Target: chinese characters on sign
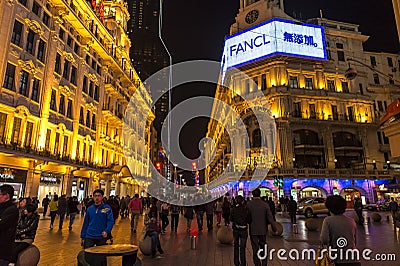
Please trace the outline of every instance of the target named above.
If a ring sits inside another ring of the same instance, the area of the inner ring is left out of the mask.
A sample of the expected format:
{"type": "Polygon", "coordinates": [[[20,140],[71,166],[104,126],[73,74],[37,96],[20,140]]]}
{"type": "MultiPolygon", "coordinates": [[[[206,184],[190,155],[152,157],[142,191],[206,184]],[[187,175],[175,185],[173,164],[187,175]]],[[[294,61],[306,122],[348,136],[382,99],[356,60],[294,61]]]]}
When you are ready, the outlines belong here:
{"type": "Polygon", "coordinates": [[[284,41],[292,43],[302,44],[318,47],[318,43],[314,43],[314,37],[300,34],[284,32],[284,41]]]}

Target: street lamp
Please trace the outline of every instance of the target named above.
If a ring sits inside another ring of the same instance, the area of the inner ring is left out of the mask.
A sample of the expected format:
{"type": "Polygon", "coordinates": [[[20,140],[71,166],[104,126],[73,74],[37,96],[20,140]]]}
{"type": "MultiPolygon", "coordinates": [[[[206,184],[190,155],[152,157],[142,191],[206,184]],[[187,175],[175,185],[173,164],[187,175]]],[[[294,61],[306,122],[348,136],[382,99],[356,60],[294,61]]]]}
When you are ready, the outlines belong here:
{"type": "MultiPolygon", "coordinates": [[[[377,73],[389,79],[397,82],[400,83],[400,81],[393,77],[392,77],[385,73],[376,69],[361,61],[357,59],[351,58],[347,58],[347,61],[352,61],[357,63],[361,65],[366,67],[372,71],[377,73]]],[[[351,80],[355,79],[358,74],[356,70],[353,68],[349,66],[345,73],[345,77],[349,80],[351,80]]]]}
{"type": "Polygon", "coordinates": [[[173,164],[174,168],[174,182],[176,182],[177,178],[177,168],[178,164],[173,164]]]}
{"type": "Polygon", "coordinates": [[[180,179],[179,183],[182,187],[182,181],[184,181],[184,179],[182,179],[183,174],[179,174],[179,181],[180,179]]]}

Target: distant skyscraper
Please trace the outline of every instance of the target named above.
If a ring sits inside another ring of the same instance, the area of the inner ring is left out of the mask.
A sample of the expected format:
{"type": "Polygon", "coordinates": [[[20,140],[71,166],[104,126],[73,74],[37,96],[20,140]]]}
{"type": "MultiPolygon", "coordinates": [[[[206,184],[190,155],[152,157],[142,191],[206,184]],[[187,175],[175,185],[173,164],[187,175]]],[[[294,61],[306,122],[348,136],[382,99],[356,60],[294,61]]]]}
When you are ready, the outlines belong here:
{"type": "Polygon", "coordinates": [[[393,4],[393,7],[395,15],[396,22],[399,38],[400,41],[400,1],[398,0],[392,0],[393,4]]]}
{"type": "MultiPolygon", "coordinates": [[[[128,8],[130,15],[130,19],[128,22],[128,30],[132,45],[130,51],[130,56],[133,64],[143,82],[144,81],[153,74],[169,65],[169,59],[165,49],[162,45],[158,35],[159,27],[159,0],[133,0],[128,2],[128,8]]],[[[156,107],[156,118],[154,122],[155,127],[158,133],[158,138],[159,140],[162,125],[165,118],[168,113],[168,96],[166,93],[162,98],[157,101],[155,105],[156,107]]],[[[166,88],[150,88],[153,94],[157,91],[166,92],[166,88]]],[[[168,79],[168,77],[160,77],[163,79],[168,79]]]]}

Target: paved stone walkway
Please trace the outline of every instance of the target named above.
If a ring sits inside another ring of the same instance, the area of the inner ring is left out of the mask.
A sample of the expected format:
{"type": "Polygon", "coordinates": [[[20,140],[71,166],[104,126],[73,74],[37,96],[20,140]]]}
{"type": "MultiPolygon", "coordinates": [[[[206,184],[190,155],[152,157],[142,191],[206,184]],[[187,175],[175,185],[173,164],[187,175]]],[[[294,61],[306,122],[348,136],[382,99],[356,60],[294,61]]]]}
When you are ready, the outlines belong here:
{"type": "MultiPolygon", "coordinates": [[[[185,219],[181,217],[177,233],[171,233],[168,226],[166,234],[160,236],[161,241],[165,254],[154,259],[139,253],[139,257],[142,261],[142,265],[146,266],[155,265],[171,265],[176,266],[191,265],[209,265],[224,266],[233,265],[233,245],[220,245],[216,239],[217,226],[210,232],[204,231],[199,234],[196,250],[190,250],[190,237],[186,231],[185,219]]],[[[40,266],[55,265],[77,265],[76,255],[81,249],[79,236],[83,219],[78,215],[72,231],[68,231],[68,219],[66,219],[62,230],[58,230],[58,226],[53,229],[49,230],[50,219],[41,219],[39,225],[35,242],[41,253],[40,266]]],[[[378,253],[395,254],[398,260],[389,262],[375,261],[362,261],[362,265],[376,265],[383,266],[400,265],[400,233],[399,229],[394,230],[391,220],[387,222],[386,217],[389,213],[381,213],[383,218],[381,223],[372,223],[358,226],[357,245],[359,251],[367,247],[373,251],[371,257],[378,253]]],[[[294,248],[299,250],[301,255],[301,250],[307,248],[318,248],[319,231],[311,232],[305,229],[305,218],[298,216],[299,234],[292,234],[289,218],[285,215],[277,214],[277,220],[283,224],[284,234],[280,237],[269,236],[267,240],[269,248],[290,250],[294,248]]],[[[129,219],[118,219],[113,229],[114,243],[130,243],[138,245],[143,236],[143,218],[141,216],[138,234],[131,234],[129,219]]],[[[309,261],[279,260],[276,255],[267,265],[314,265],[313,261],[309,261]]],[[[250,241],[248,241],[246,255],[248,265],[253,265],[250,241]]],[[[108,265],[121,265],[121,259],[116,257],[108,258],[108,265]]],[[[347,216],[354,216],[354,212],[346,212],[347,216]]],[[[192,229],[197,228],[197,223],[193,222],[192,229]]],[[[323,216],[317,220],[322,225],[323,216]]],[[[369,212],[363,214],[371,216],[369,212]]],[[[54,224],[58,225],[58,218],[54,224]]]]}

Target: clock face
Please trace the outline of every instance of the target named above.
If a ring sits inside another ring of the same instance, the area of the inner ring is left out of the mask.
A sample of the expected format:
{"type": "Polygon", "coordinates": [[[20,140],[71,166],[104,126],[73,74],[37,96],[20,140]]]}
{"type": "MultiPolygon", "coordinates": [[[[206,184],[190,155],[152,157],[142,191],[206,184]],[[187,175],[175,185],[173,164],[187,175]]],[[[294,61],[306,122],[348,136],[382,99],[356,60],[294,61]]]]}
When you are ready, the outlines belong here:
{"type": "Polygon", "coordinates": [[[245,19],[246,23],[251,24],[253,23],[258,19],[259,13],[257,10],[253,10],[251,11],[246,15],[245,19]]]}

